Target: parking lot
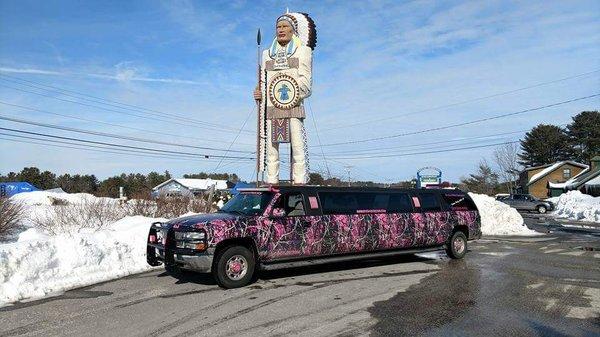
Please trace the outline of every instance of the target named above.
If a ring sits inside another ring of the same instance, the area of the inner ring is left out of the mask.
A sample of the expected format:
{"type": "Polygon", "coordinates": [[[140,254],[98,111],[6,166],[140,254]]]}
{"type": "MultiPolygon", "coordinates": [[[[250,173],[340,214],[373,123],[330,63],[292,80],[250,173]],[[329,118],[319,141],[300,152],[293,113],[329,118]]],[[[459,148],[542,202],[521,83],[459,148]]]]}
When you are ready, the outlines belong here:
{"type": "Polygon", "coordinates": [[[525,217],[531,227],[549,234],[528,238],[487,238],[470,244],[470,251],[464,260],[450,260],[442,253],[428,253],[366,261],[266,272],[253,284],[242,289],[225,290],[218,288],[209,275],[186,273],[174,277],[158,270],[67,292],[55,297],[0,309],[0,336],[37,335],[187,336],[192,335],[226,336],[231,335],[346,335],[487,336],[594,336],[600,334],[600,233],[591,229],[576,231],[533,217],[525,217]]]}

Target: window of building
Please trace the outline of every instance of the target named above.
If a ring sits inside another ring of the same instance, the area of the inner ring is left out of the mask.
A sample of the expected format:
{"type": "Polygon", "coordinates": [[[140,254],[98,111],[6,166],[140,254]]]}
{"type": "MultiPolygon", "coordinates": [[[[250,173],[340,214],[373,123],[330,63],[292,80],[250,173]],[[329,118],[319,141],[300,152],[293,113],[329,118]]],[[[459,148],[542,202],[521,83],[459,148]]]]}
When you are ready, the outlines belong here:
{"type": "Polygon", "coordinates": [[[566,179],[570,179],[571,177],[571,169],[567,168],[563,169],[563,178],[566,179]]]}

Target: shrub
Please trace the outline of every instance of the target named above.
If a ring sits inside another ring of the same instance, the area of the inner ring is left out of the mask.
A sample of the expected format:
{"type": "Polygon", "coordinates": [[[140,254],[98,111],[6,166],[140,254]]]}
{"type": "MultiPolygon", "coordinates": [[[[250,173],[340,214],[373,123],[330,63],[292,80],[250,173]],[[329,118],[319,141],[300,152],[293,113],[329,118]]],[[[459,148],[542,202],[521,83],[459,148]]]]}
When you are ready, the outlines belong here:
{"type": "Polygon", "coordinates": [[[65,205],[56,205],[48,209],[43,213],[31,219],[35,227],[54,235],[61,233],[73,233],[78,232],[84,229],[99,230],[127,215],[126,209],[116,203],[103,199],[82,199],[80,203],[69,203],[65,205]]]}
{"type": "Polygon", "coordinates": [[[7,198],[0,198],[0,239],[5,239],[11,235],[20,227],[20,223],[23,217],[24,213],[24,207],[22,203],[14,202],[7,198]]]}

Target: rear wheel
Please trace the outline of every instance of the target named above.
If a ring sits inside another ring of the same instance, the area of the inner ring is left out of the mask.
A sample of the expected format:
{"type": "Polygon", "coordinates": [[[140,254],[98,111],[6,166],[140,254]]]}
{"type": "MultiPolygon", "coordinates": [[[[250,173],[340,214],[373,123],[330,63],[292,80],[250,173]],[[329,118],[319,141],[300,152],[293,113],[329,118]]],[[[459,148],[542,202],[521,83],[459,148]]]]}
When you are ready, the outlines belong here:
{"type": "Polygon", "coordinates": [[[541,205],[537,207],[537,212],[540,214],[545,214],[547,210],[545,206],[541,205]]]}
{"type": "Polygon", "coordinates": [[[248,248],[241,246],[229,246],[220,251],[216,257],[216,259],[213,270],[213,275],[217,283],[224,288],[236,288],[246,286],[252,279],[255,268],[255,261],[254,254],[248,248]]]}
{"type": "Polygon", "coordinates": [[[460,231],[456,231],[451,237],[447,245],[446,250],[447,255],[451,258],[455,259],[459,259],[463,258],[466,253],[467,249],[467,239],[464,233],[460,231]]]}

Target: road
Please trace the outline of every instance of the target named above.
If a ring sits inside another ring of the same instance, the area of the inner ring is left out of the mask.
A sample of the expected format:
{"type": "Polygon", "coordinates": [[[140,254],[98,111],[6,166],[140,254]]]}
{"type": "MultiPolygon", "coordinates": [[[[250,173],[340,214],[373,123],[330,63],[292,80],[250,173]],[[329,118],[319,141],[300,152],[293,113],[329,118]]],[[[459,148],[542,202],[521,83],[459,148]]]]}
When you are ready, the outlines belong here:
{"type": "Polygon", "coordinates": [[[447,259],[444,254],[429,253],[358,262],[332,264],[316,267],[264,272],[258,281],[245,288],[230,290],[219,289],[208,275],[185,273],[175,277],[158,270],[67,292],[59,296],[0,309],[0,336],[70,335],[83,336],[177,336],[204,335],[217,336],[360,335],[387,336],[409,335],[414,336],[600,336],[600,232],[588,229],[576,231],[534,216],[526,218],[528,226],[549,234],[530,238],[488,238],[470,244],[466,258],[458,261],[447,259]]]}

